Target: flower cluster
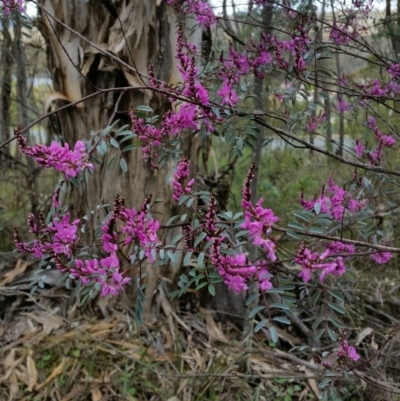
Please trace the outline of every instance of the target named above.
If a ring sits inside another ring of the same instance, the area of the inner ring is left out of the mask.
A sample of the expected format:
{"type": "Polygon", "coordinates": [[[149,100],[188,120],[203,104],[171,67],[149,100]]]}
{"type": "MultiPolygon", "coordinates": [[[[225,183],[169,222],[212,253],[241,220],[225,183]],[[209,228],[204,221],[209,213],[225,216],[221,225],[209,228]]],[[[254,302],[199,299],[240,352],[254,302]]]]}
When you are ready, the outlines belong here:
{"type": "Polygon", "coordinates": [[[393,254],[390,252],[377,252],[379,253],[375,253],[371,254],[371,258],[378,264],[386,264],[392,258],[393,254]]]}
{"type": "Polygon", "coordinates": [[[393,63],[395,64],[391,64],[387,69],[387,70],[392,77],[396,79],[399,79],[400,77],[400,63],[393,63]]]}
{"type": "Polygon", "coordinates": [[[211,258],[213,265],[217,268],[218,272],[223,279],[225,284],[234,291],[239,293],[248,290],[248,284],[253,277],[258,281],[258,286],[262,291],[266,291],[272,288],[272,283],[269,281],[271,276],[264,263],[251,264],[244,253],[229,255],[223,253],[222,249],[228,249],[221,246],[224,237],[214,237],[211,250],[211,258]]]}
{"type": "Polygon", "coordinates": [[[337,113],[341,113],[341,114],[352,110],[352,107],[347,101],[343,100],[339,95],[338,99],[338,103],[336,107],[336,110],[339,112],[337,113]]]}
{"type": "Polygon", "coordinates": [[[23,0],[1,0],[3,6],[4,12],[5,15],[9,15],[13,13],[15,11],[21,12],[21,13],[25,12],[25,10],[23,4],[23,0]]]}
{"type": "Polygon", "coordinates": [[[208,2],[203,0],[186,0],[182,3],[181,1],[175,0],[166,0],[167,4],[171,5],[178,9],[181,13],[188,14],[194,14],[194,15],[200,26],[208,27],[216,24],[217,19],[210,6],[208,2]]]}
{"type": "Polygon", "coordinates": [[[222,228],[217,228],[216,223],[216,202],[214,194],[211,194],[208,209],[205,218],[205,229],[207,233],[206,241],[211,241],[210,257],[212,263],[216,268],[227,286],[234,291],[239,293],[247,290],[249,281],[253,279],[258,280],[258,286],[262,291],[266,291],[273,287],[270,281],[271,276],[267,268],[266,262],[251,263],[244,253],[234,253],[225,242],[225,235],[221,234],[222,228]]]}
{"type": "Polygon", "coordinates": [[[69,145],[66,143],[63,148],[59,143],[54,142],[48,147],[44,145],[36,145],[32,147],[27,145],[26,138],[22,136],[20,129],[16,129],[15,134],[18,140],[21,152],[24,154],[33,158],[38,162],[40,166],[47,168],[52,168],[63,173],[66,179],[74,178],[87,168],[92,171],[94,168],[93,164],[89,162],[89,156],[86,150],[85,144],[80,140],[76,142],[74,150],[70,150],[69,145]]]}
{"type": "Polygon", "coordinates": [[[369,115],[367,125],[374,131],[376,139],[379,141],[375,149],[370,151],[366,150],[366,146],[357,139],[355,145],[355,150],[356,154],[360,157],[366,155],[372,164],[381,163],[383,156],[383,146],[391,147],[395,144],[396,140],[392,136],[388,135],[384,135],[377,125],[375,117],[369,115]]]}
{"type": "Polygon", "coordinates": [[[197,106],[186,103],[179,108],[177,112],[170,111],[165,114],[160,128],[145,123],[143,119],[137,117],[131,109],[130,115],[134,130],[142,144],[141,148],[144,161],[150,164],[150,168],[157,169],[156,160],[158,156],[156,152],[157,147],[161,146],[163,142],[169,138],[177,136],[185,129],[198,129],[197,116],[197,106]]]}
{"type": "Polygon", "coordinates": [[[82,284],[87,285],[93,281],[99,285],[101,290],[100,295],[103,297],[107,295],[118,295],[131,280],[129,277],[125,277],[121,274],[119,260],[115,255],[111,255],[111,256],[101,259],[99,264],[98,259],[85,260],[85,262],[79,259],[75,260],[75,265],[71,272],[72,276],[81,280],[82,284]]]}
{"type": "Polygon", "coordinates": [[[109,294],[115,295],[122,291],[125,285],[131,281],[120,269],[120,263],[118,257],[117,258],[119,234],[125,235],[125,240],[121,242],[124,247],[134,244],[138,245],[144,249],[146,255],[150,261],[155,261],[151,251],[159,244],[157,236],[157,232],[159,228],[159,222],[148,216],[147,213],[152,198],[148,198],[144,204],[141,211],[126,208],[124,204],[124,200],[117,196],[114,202],[114,210],[102,226],[102,232],[103,250],[107,255],[99,261],[94,259],[84,261],[76,259],[74,268],[70,271],[76,279],[78,277],[85,286],[92,281],[99,284],[101,291],[101,296],[105,296],[109,294]],[[120,225],[120,231],[115,230],[118,224],[120,225]]]}
{"type": "Polygon", "coordinates": [[[32,233],[37,237],[30,246],[26,243],[21,242],[17,228],[14,229],[14,242],[18,250],[22,253],[30,253],[37,258],[42,258],[45,254],[54,255],[62,255],[68,258],[71,258],[74,248],[78,241],[77,230],[80,219],[70,222],[70,216],[67,211],[64,216],[56,215],[50,223],[46,225],[42,214],[39,215],[39,223],[35,224],[35,216],[32,214],[29,215],[27,223],[30,228],[29,232],[32,233]]]}
{"type": "Polygon", "coordinates": [[[339,344],[339,348],[337,353],[337,357],[339,361],[340,362],[344,362],[348,359],[355,361],[357,361],[360,359],[360,355],[359,355],[354,347],[349,345],[347,341],[348,340],[344,340],[339,344]]]}
{"type": "Polygon", "coordinates": [[[177,203],[180,198],[183,194],[191,193],[192,188],[191,188],[194,183],[194,178],[187,182],[189,175],[190,171],[189,166],[190,168],[190,162],[186,158],[182,158],[178,164],[177,168],[175,172],[174,177],[172,180],[173,187],[174,189],[173,194],[173,198],[177,203]]]}
{"type": "Polygon", "coordinates": [[[254,245],[258,245],[263,248],[272,262],[276,261],[276,257],[275,253],[276,245],[274,241],[268,237],[271,233],[271,228],[279,219],[273,212],[271,209],[266,209],[262,207],[263,199],[261,198],[254,207],[251,202],[251,191],[250,187],[255,166],[253,163],[249,171],[243,188],[242,201],[242,205],[245,215],[245,220],[241,226],[242,229],[248,230],[251,238],[254,245]]]}
{"type": "Polygon", "coordinates": [[[372,9],[372,4],[364,4],[364,2],[356,0],[358,1],[353,1],[353,8],[345,10],[345,21],[341,22],[334,22],[329,35],[330,40],[338,45],[345,45],[349,44],[352,40],[356,40],[361,36],[367,34],[369,29],[367,24],[361,24],[361,18],[368,16],[372,9]]]}
{"type": "Polygon", "coordinates": [[[183,35],[182,28],[179,26],[177,44],[177,52],[176,59],[180,62],[177,66],[182,75],[183,81],[181,90],[181,94],[198,102],[203,106],[209,106],[209,99],[208,92],[199,80],[198,73],[198,68],[196,64],[196,58],[194,54],[196,52],[196,48],[187,42],[183,35]]]}
{"type": "Polygon", "coordinates": [[[320,112],[318,116],[310,116],[306,125],[306,128],[310,131],[316,131],[319,127],[326,119],[327,112],[325,110],[324,112],[320,112]]]}
{"type": "Polygon", "coordinates": [[[341,221],[346,211],[354,213],[365,208],[367,203],[366,199],[360,200],[354,199],[352,194],[335,184],[331,176],[328,181],[327,190],[323,187],[319,196],[314,198],[313,200],[304,200],[303,193],[300,196],[300,202],[303,207],[308,210],[313,210],[318,203],[321,212],[331,215],[336,221],[341,221]]]}
{"type": "Polygon", "coordinates": [[[302,278],[304,282],[310,281],[314,272],[321,269],[322,271],[319,277],[320,281],[323,281],[327,275],[342,276],[346,271],[344,263],[345,257],[338,256],[329,261],[325,261],[331,253],[347,253],[350,255],[354,252],[354,248],[339,242],[333,242],[327,245],[326,250],[321,255],[317,252],[313,252],[308,248],[307,244],[303,242],[297,252],[295,262],[301,266],[302,270],[298,276],[302,278]]]}
{"type": "MultiPolygon", "coordinates": [[[[135,253],[139,248],[150,261],[154,261],[153,250],[160,245],[157,235],[160,226],[159,222],[152,218],[149,212],[151,197],[147,198],[140,210],[126,208],[123,199],[116,195],[113,210],[101,228],[102,233],[101,238],[104,257],[82,260],[74,257],[74,251],[78,249],[79,239],[77,233],[80,220],[70,221],[70,214],[64,210],[64,216],[56,211],[50,223],[46,225],[43,215],[39,215],[39,223],[35,224],[35,217],[31,214],[28,219],[29,230],[38,238],[33,241],[31,245],[21,242],[17,229],[14,230],[14,239],[17,249],[23,253],[30,253],[39,258],[50,256],[56,267],[64,272],[68,272],[73,278],[78,279],[85,285],[94,282],[103,296],[110,294],[117,295],[131,279],[125,276],[127,272],[123,270],[117,255],[123,248],[134,249],[135,253]],[[70,262],[63,264],[63,259],[70,262]]],[[[53,197],[53,205],[60,204],[58,197],[59,193],[57,188],[53,197]]]]}

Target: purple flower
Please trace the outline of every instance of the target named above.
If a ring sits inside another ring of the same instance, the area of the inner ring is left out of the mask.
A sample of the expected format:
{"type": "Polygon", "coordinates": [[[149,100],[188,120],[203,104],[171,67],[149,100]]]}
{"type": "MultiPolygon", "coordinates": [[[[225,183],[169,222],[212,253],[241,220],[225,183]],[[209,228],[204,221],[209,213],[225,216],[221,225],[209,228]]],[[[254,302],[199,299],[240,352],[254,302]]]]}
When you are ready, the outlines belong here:
{"type": "Polygon", "coordinates": [[[171,5],[178,9],[181,13],[186,14],[190,13],[194,14],[196,19],[199,23],[200,26],[208,27],[216,24],[217,20],[208,2],[201,0],[185,0],[183,3],[177,0],[166,0],[167,4],[171,5]]]}
{"type": "Polygon", "coordinates": [[[352,110],[352,106],[346,101],[339,97],[338,99],[338,103],[336,107],[336,110],[340,113],[344,113],[352,110]]]}
{"type": "Polygon", "coordinates": [[[54,142],[48,147],[44,145],[36,145],[32,147],[26,145],[26,139],[21,134],[19,130],[16,130],[15,133],[17,137],[20,147],[22,153],[33,158],[43,167],[48,168],[52,168],[63,173],[66,179],[74,178],[88,167],[89,171],[94,169],[93,164],[89,163],[89,156],[86,151],[84,143],[80,140],[76,142],[74,150],[70,150],[67,143],[62,147],[56,142],[54,142]]]}
{"type": "Polygon", "coordinates": [[[365,150],[365,145],[364,145],[357,139],[355,143],[355,147],[354,149],[356,153],[359,157],[362,157],[365,150]]]}
{"type": "Polygon", "coordinates": [[[337,353],[338,360],[339,359],[350,359],[354,361],[358,361],[360,359],[360,355],[358,355],[356,350],[353,346],[349,346],[348,342],[345,340],[340,344],[339,345],[339,349],[337,353]]]}
{"type": "Polygon", "coordinates": [[[3,4],[4,14],[6,15],[10,15],[12,12],[17,11],[22,13],[26,11],[25,10],[23,6],[23,0],[1,0],[1,1],[3,4]]]}
{"type": "Polygon", "coordinates": [[[223,98],[221,104],[224,105],[224,104],[230,107],[232,107],[237,103],[239,99],[236,93],[231,87],[228,83],[224,83],[220,90],[217,91],[217,94],[223,98]]]}
{"type": "Polygon", "coordinates": [[[188,193],[192,192],[192,186],[194,183],[194,179],[192,179],[187,183],[187,179],[189,175],[189,170],[190,162],[186,158],[182,158],[179,162],[172,181],[173,186],[174,190],[173,196],[172,196],[175,201],[178,202],[181,196],[188,193]]]}
{"type": "Polygon", "coordinates": [[[398,79],[400,76],[400,63],[393,63],[395,64],[391,64],[387,69],[390,75],[391,74],[393,78],[398,79]]]}
{"type": "Polygon", "coordinates": [[[341,221],[346,210],[353,212],[361,210],[366,207],[366,200],[357,200],[353,199],[351,194],[338,186],[333,180],[331,176],[328,181],[328,190],[326,195],[324,188],[318,198],[317,196],[312,200],[304,200],[302,192],[300,196],[300,204],[306,209],[310,210],[314,209],[315,205],[319,203],[321,212],[331,214],[337,221],[341,221]]]}
{"type": "Polygon", "coordinates": [[[393,256],[394,255],[390,252],[378,252],[370,255],[371,258],[378,264],[387,264],[389,261],[393,256]]]}

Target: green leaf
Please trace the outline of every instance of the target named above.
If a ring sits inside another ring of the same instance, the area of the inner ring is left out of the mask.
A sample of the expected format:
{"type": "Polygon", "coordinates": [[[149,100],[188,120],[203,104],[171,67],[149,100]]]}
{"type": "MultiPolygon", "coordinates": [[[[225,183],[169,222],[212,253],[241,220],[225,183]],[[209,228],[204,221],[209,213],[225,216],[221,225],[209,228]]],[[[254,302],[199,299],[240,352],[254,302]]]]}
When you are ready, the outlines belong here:
{"type": "Polygon", "coordinates": [[[200,243],[201,242],[202,242],[207,235],[207,233],[206,232],[202,232],[196,239],[194,245],[195,249],[200,243]]]}
{"type": "Polygon", "coordinates": [[[321,328],[323,329],[319,329],[317,333],[314,338],[316,339],[314,340],[319,340],[320,338],[325,332],[326,331],[325,328],[321,328]]]}
{"type": "Polygon", "coordinates": [[[330,322],[338,328],[344,328],[345,326],[333,316],[331,314],[328,318],[330,322]]]}
{"type": "Polygon", "coordinates": [[[337,291],[332,290],[328,290],[328,293],[338,300],[340,302],[344,302],[344,298],[342,294],[341,294],[337,291]]]}
{"type": "Polygon", "coordinates": [[[269,329],[271,337],[271,339],[273,343],[277,343],[278,341],[278,334],[274,326],[271,326],[269,329]]]}
{"type": "Polygon", "coordinates": [[[179,216],[174,216],[170,218],[166,224],[168,226],[174,222],[179,216]]]}
{"type": "Polygon", "coordinates": [[[253,294],[246,300],[245,305],[248,306],[256,299],[261,295],[260,293],[257,293],[253,294]]]}
{"type": "Polygon", "coordinates": [[[238,238],[244,235],[248,234],[248,230],[242,230],[235,234],[235,238],[238,238]]]}
{"type": "Polygon", "coordinates": [[[270,308],[276,308],[285,310],[289,310],[291,308],[287,305],[282,303],[274,303],[270,305],[270,308]]]}
{"type": "Polygon", "coordinates": [[[181,205],[186,202],[189,198],[189,196],[187,195],[182,195],[179,200],[178,204],[181,205]]]}
{"type": "Polygon", "coordinates": [[[196,290],[199,290],[204,287],[208,284],[207,282],[204,282],[200,283],[200,284],[196,286],[196,290]]]}
{"type": "Polygon", "coordinates": [[[332,329],[328,328],[328,330],[327,328],[328,334],[332,341],[335,342],[337,341],[337,337],[335,333],[332,329]]]}
{"type": "Polygon", "coordinates": [[[277,321],[284,324],[290,325],[291,323],[289,319],[285,317],[274,317],[273,320],[276,321],[277,321]]]}
{"type": "Polygon", "coordinates": [[[312,325],[312,329],[315,330],[319,326],[321,322],[325,320],[324,317],[325,316],[319,316],[314,322],[312,325]]]}
{"type": "Polygon", "coordinates": [[[150,106],[146,105],[140,105],[136,107],[136,110],[147,112],[149,112],[153,113],[153,109],[150,106]]]}
{"type": "Polygon", "coordinates": [[[213,296],[215,296],[215,288],[213,284],[209,284],[208,289],[209,293],[213,296]]]}
{"type": "Polygon", "coordinates": [[[233,220],[236,220],[243,215],[243,212],[239,212],[237,213],[233,216],[233,220]]]}
{"type": "Polygon", "coordinates": [[[110,143],[113,147],[118,148],[119,148],[119,146],[118,142],[115,138],[111,138],[110,141],[110,143]]]}
{"type": "Polygon", "coordinates": [[[122,153],[132,150],[136,149],[137,147],[137,145],[135,144],[131,144],[126,146],[125,146],[122,151],[122,153]]]}
{"type": "Polygon", "coordinates": [[[203,266],[204,259],[205,255],[204,252],[201,252],[198,257],[197,260],[197,262],[200,267],[203,266]]]}
{"type": "Polygon", "coordinates": [[[191,256],[193,252],[189,252],[185,255],[184,260],[183,262],[184,266],[188,266],[190,262],[191,256]]]}
{"type": "Polygon", "coordinates": [[[269,319],[265,319],[261,320],[256,326],[255,325],[254,332],[257,332],[261,330],[265,325],[266,324],[269,322],[269,319]]]}
{"type": "Polygon", "coordinates": [[[274,293],[283,294],[285,292],[284,289],[280,288],[272,288],[268,290],[267,289],[266,293],[274,293]]]}
{"type": "Polygon", "coordinates": [[[287,226],[294,228],[304,231],[305,230],[303,226],[302,226],[296,222],[291,222],[287,224],[289,225],[287,226]]]}
{"type": "Polygon", "coordinates": [[[291,237],[295,238],[297,240],[301,239],[300,238],[297,234],[292,231],[288,231],[285,233],[291,237]]]}
{"type": "Polygon", "coordinates": [[[173,252],[169,250],[168,249],[167,254],[169,257],[172,263],[172,265],[176,265],[177,261],[177,254],[173,253],[173,252]]]}
{"type": "Polygon", "coordinates": [[[120,161],[120,166],[123,172],[127,172],[128,171],[128,167],[126,162],[124,158],[121,158],[120,161]]]}
{"type": "Polygon", "coordinates": [[[305,214],[301,212],[296,212],[292,214],[296,215],[295,216],[307,222],[311,222],[310,221],[308,214],[305,214]]]}
{"type": "Polygon", "coordinates": [[[337,304],[329,302],[327,302],[328,306],[332,309],[344,315],[345,313],[345,311],[343,307],[337,304]]]}
{"type": "Polygon", "coordinates": [[[265,306],[261,305],[257,306],[250,311],[248,315],[248,318],[251,319],[259,312],[260,312],[260,311],[265,309],[265,306]]]}
{"type": "Polygon", "coordinates": [[[313,295],[312,294],[311,300],[314,306],[316,305],[322,293],[322,291],[320,290],[316,290],[313,295]]]}

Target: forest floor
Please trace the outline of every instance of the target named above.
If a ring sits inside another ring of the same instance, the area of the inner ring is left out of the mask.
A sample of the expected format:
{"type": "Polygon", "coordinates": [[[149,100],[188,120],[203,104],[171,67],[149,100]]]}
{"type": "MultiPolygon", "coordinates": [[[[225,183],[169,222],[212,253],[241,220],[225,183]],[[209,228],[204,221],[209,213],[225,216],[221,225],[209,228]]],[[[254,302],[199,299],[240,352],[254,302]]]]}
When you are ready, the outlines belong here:
{"type": "MultiPolygon", "coordinates": [[[[242,340],[241,332],[231,324],[218,322],[212,312],[197,306],[197,312],[175,313],[156,322],[136,327],[131,313],[117,307],[99,317],[98,313],[69,304],[70,296],[68,290],[58,287],[43,290],[31,295],[26,279],[31,264],[23,260],[8,259],[0,267],[0,400],[68,401],[77,400],[105,401],[120,400],[188,401],[195,400],[256,400],[298,401],[317,400],[322,392],[321,382],[327,371],[306,353],[288,352],[293,347],[303,345],[305,341],[287,326],[279,329],[279,344],[275,345],[269,342],[263,329],[254,334],[252,344],[242,340]]],[[[399,400],[400,336],[400,301],[395,297],[394,282],[386,279],[373,283],[374,292],[368,291],[368,295],[353,301],[353,310],[348,313],[358,315],[355,344],[363,357],[345,379],[339,368],[331,369],[336,388],[346,387],[352,394],[347,400],[399,400]]]]}

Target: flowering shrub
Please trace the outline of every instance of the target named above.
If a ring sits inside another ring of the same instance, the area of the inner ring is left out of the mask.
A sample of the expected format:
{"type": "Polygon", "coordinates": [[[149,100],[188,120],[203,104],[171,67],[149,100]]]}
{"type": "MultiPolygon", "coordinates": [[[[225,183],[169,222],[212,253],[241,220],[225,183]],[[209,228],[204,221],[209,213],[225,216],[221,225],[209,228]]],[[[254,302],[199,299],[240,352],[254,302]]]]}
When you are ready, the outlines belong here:
{"type": "MultiPolygon", "coordinates": [[[[173,299],[193,287],[198,290],[204,287],[214,296],[216,283],[221,282],[239,294],[255,287],[259,292],[248,299],[249,305],[261,295],[279,294],[280,302],[262,302],[248,313],[251,320],[259,311],[266,311],[269,317],[258,323],[256,330],[267,327],[273,341],[277,340],[276,324],[290,324],[295,314],[294,282],[307,290],[321,314],[312,327],[316,339],[326,338],[337,343],[338,349],[330,355],[344,369],[362,358],[344,336],[336,334],[342,326],[337,316],[345,313],[343,297],[333,288],[344,279],[355,258],[368,256],[377,264],[387,264],[400,249],[392,246],[393,232],[362,223],[374,217],[376,213],[372,190],[375,182],[384,193],[383,175],[400,176],[400,172],[389,169],[390,153],[396,146],[396,133],[373,106],[388,105],[399,92],[400,63],[380,57],[373,58],[386,75],[360,84],[320,66],[320,61],[343,48],[359,46],[373,57],[377,55],[360,39],[368,30],[362,21],[371,11],[373,5],[354,1],[351,9],[344,11],[343,20],[318,24],[315,13],[261,0],[253,3],[248,13],[263,7],[276,14],[281,6],[289,31],[265,28],[259,35],[249,35],[240,49],[230,46],[208,70],[198,63],[200,49],[185,38],[183,26],[178,27],[176,61],[182,80],[174,86],[158,81],[150,64],[148,89],[167,99],[171,106],[157,125],[157,116],[145,118],[136,111],[152,112],[150,106],[132,107],[129,113],[132,131],[111,126],[93,135],[92,142],[79,140],[74,144],[29,145],[20,128],[14,131],[21,153],[32,158],[43,168],[52,168],[61,173],[64,180],[79,186],[79,179],[84,174],[89,181],[94,168],[94,149],[103,155],[111,147],[120,153],[120,166],[125,172],[129,169],[121,153],[140,147],[142,162],[151,170],[165,168],[165,159],[176,165],[170,172],[174,209],[186,211],[163,225],[152,214],[153,200],[150,194],[143,194],[143,207],[129,209],[120,195],[116,194],[112,209],[102,221],[100,230],[94,230],[92,242],[84,234],[91,229],[91,221],[102,207],[85,216],[72,216],[62,201],[69,189],[63,180],[55,190],[49,214],[28,217],[29,232],[35,237],[30,243],[23,242],[17,229],[13,233],[18,252],[30,254],[63,272],[68,282],[74,280],[102,296],[121,294],[129,284],[141,282],[140,270],[143,263],[161,266],[178,263],[178,255],[182,253],[182,264],[190,269],[189,274],[181,274],[177,289],[170,294],[173,299]],[[330,172],[327,183],[313,199],[307,201],[301,191],[299,209],[293,212],[293,220],[281,228],[286,216],[277,216],[252,187],[258,165],[252,162],[242,188],[241,212],[220,211],[214,192],[196,191],[196,171],[191,171],[188,157],[176,158],[185,133],[200,134],[205,143],[212,133],[223,136],[232,147],[232,153],[241,157],[246,146],[256,154],[264,139],[256,143],[257,132],[251,124],[266,128],[293,146],[307,148],[357,168],[349,185],[339,185],[337,171],[330,172]],[[334,109],[341,118],[351,118],[360,113],[366,133],[373,132],[376,147],[369,150],[363,138],[355,138],[354,150],[345,157],[315,145],[304,133],[316,135],[331,121],[330,113],[334,109]],[[265,90],[280,102],[273,112],[249,108],[247,98],[254,95],[249,79],[267,80],[280,76],[281,84],[265,90]],[[181,227],[181,233],[168,244],[159,239],[159,230],[181,227]],[[283,256],[295,273],[293,280],[279,269],[283,256]],[[326,31],[328,40],[323,43],[315,37],[320,28],[326,31]],[[329,95],[337,100],[330,109],[321,99],[330,99],[329,95]],[[328,77],[327,85],[317,82],[321,71],[328,77]],[[289,108],[302,98],[296,112],[289,108]],[[131,138],[134,142],[123,148],[123,142],[131,138]],[[315,93],[312,101],[310,89],[313,85],[315,93]],[[330,91],[329,85],[340,89],[330,91]]],[[[206,0],[166,0],[167,4],[185,15],[193,15],[201,27],[218,26],[220,19],[206,0]]],[[[3,0],[4,14],[23,11],[22,2],[3,0]]],[[[332,360],[320,360],[327,369],[333,368],[332,360]]]]}

